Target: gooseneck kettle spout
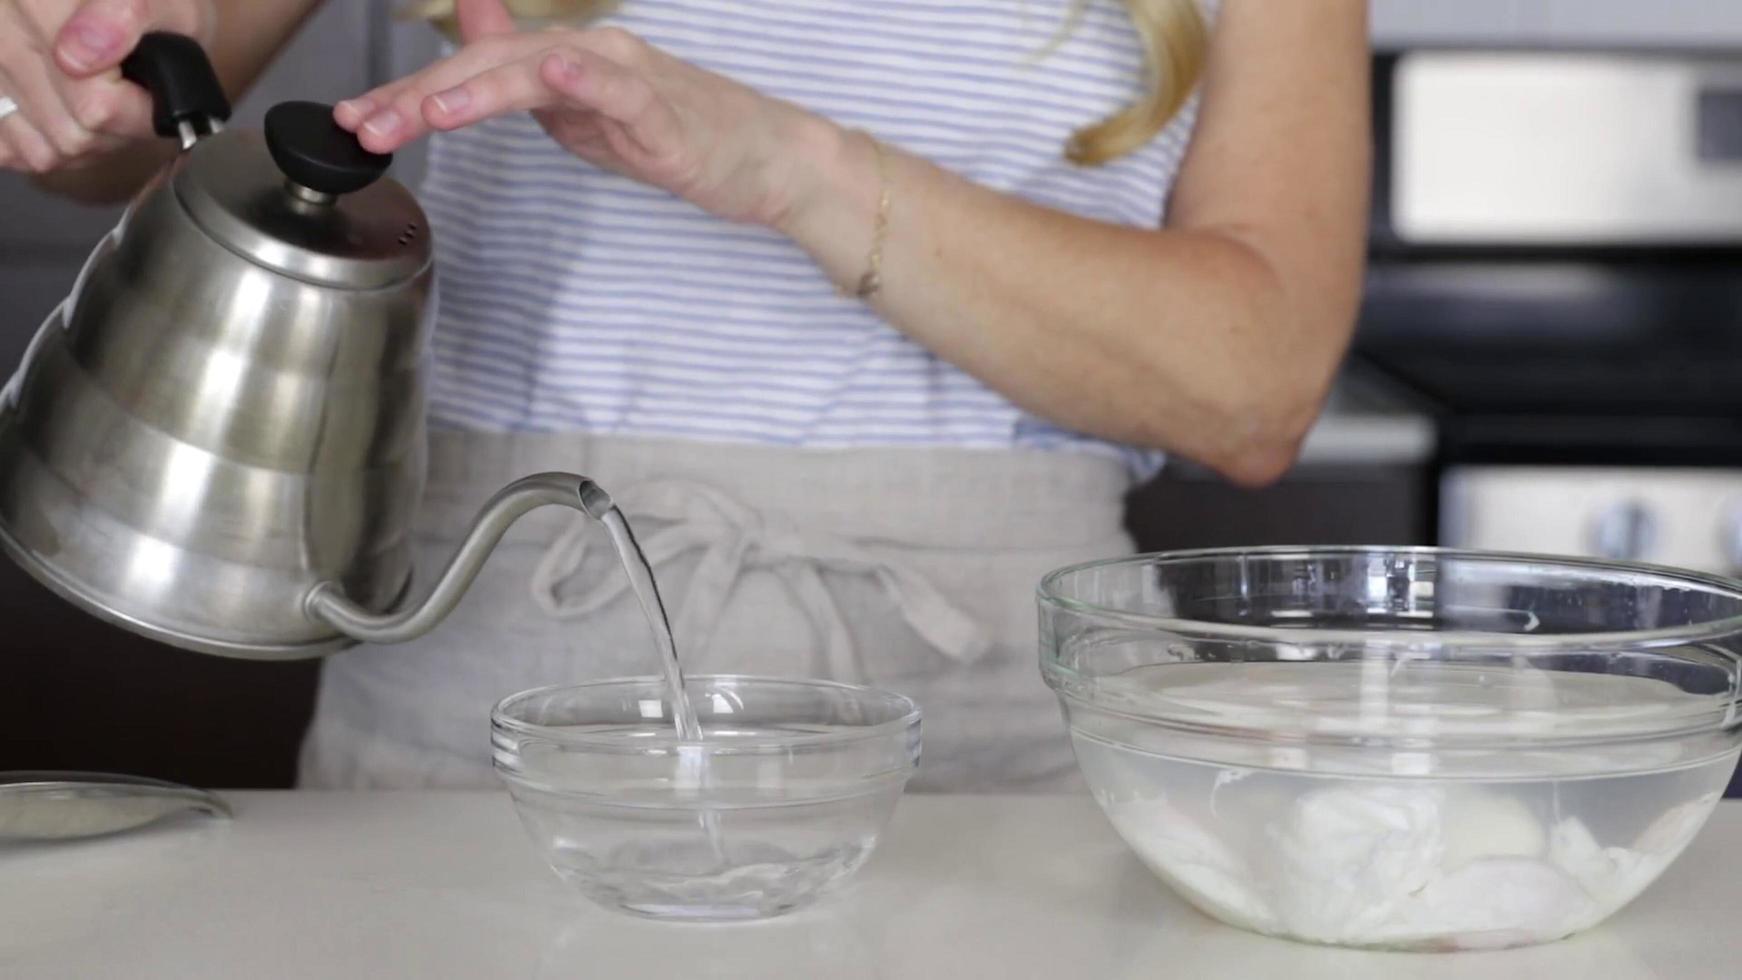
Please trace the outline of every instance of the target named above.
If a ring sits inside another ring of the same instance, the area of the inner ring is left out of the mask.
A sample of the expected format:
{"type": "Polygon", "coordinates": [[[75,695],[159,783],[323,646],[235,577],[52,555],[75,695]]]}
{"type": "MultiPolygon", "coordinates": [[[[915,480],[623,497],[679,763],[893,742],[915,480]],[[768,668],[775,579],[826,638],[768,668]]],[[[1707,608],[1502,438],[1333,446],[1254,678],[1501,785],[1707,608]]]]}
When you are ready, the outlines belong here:
{"type": "Polygon", "coordinates": [[[346,597],[339,583],[328,581],[314,587],[305,603],[310,616],[328,623],[349,637],[360,642],[390,644],[411,641],[435,629],[458,604],[511,524],[532,510],[547,506],[569,507],[603,522],[616,506],[604,490],[584,476],[552,472],[525,477],[499,491],[481,510],[460,546],[423,601],[389,614],[374,614],[346,597]]]}

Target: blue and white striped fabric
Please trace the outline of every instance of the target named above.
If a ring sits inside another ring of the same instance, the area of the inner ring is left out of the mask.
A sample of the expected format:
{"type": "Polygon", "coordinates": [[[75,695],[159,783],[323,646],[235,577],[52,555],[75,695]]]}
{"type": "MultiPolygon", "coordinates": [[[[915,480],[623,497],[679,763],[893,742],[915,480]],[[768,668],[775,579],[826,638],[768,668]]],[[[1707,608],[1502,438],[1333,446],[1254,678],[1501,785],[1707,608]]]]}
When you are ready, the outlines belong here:
{"type": "MultiPolygon", "coordinates": [[[[553,144],[529,117],[519,114],[436,139],[422,196],[434,223],[442,279],[431,417],[437,425],[485,431],[572,431],[830,448],[865,446],[1035,447],[1118,453],[1142,476],[1160,464],[1159,455],[1109,445],[1037,419],[885,324],[861,303],[842,298],[798,246],[770,231],[722,222],[680,200],[578,161],[553,144]]],[[[1077,214],[1133,226],[1156,227],[1189,138],[1195,102],[1156,140],[1136,154],[1099,168],[1075,168],[1060,157],[1068,134],[1126,104],[1139,91],[1142,56],[1137,36],[1118,0],[1093,0],[1064,45],[1040,57],[1071,6],[1066,0],[629,0],[611,19],[673,54],[922,155],[979,183],[1077,214]]]]}

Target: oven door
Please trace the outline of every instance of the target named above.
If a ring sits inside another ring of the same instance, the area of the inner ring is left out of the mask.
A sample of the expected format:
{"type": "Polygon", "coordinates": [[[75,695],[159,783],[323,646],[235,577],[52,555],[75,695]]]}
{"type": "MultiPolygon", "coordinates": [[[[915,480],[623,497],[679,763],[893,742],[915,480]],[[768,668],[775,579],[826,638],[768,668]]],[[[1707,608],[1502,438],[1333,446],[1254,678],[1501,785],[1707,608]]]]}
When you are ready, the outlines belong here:
{"type": "Polygon", "coordinates": [[[1440,541],[1445,546],[1543,553],[1568,554],[1666,564],[1731,576],[1742,575],[1742,469],[1556,466],[1466,465],[1449,467],[1442,476],[1440,541]]]}

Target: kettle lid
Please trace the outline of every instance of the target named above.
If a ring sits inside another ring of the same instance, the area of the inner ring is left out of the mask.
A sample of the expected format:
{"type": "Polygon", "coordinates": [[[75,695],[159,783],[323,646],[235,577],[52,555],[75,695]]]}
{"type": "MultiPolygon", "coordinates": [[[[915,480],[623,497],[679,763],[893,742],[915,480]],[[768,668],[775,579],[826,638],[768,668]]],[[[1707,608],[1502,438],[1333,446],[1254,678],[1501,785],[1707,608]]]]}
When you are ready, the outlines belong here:
{"type": "Polygon", "coordinates": [[[380,289],[416,276],[429,265],[432,253],[426,217],[410,192],[393,180],[380,180],[392,156],[370,153],[332,120],[332,107],[310,102],[286,102],[273,107],[266,116],[264,135],[232,129],[201,139],[188,150],[172,181],[175,195],[202,229],[234,252],[257,264],[315,284],[357,289],[380,289]]]}

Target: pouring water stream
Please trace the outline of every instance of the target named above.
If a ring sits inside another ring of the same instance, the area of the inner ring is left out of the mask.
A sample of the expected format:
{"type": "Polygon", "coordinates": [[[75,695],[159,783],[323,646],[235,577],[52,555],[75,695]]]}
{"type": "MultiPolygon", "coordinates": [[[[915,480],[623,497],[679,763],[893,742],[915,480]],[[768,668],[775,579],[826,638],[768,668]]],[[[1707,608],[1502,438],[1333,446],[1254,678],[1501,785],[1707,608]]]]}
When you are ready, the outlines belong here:
{"type": "Polygon", "coordinates": [[[686,742],[702,739],[701,728],[689,698],[669,619],[650,564],[641,549],[628,522],[618,507],[614,506],[599,519],[610,535],[630,584],[631,589],[647,620],[662,666],[672,705],[674,720],[679,737],[686,742]]]}
{"type": "MultiPolygon", "coordinates": [[[[690,782],[699,789],[705,786],[708,776],[706,757],[695,744],[705,736],[688,694],[668,614],[660,594],[652,568],[620,509],[614,505],[598,518],[608,531],[629,581],[631,590],[643,612],[660,658],[678,738],[679,778],[690,782]]],[[[703,808],[700,821],[714,857],[724,865],[726,856],[716,812],[703,808]]]]}

